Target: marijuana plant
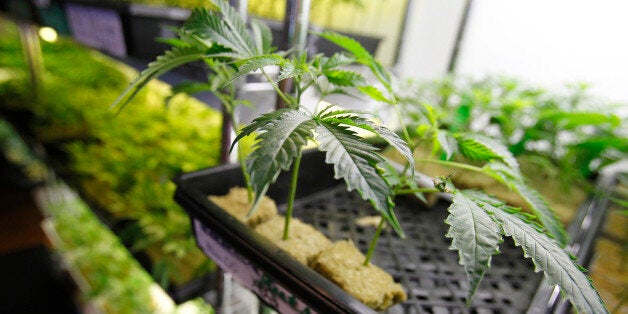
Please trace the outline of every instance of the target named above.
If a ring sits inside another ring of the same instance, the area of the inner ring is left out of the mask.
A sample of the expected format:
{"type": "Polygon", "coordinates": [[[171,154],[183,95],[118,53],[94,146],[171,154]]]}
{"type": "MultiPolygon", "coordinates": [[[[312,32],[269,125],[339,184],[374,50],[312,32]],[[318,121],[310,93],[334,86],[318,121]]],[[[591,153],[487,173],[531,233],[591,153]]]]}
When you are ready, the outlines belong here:
{"type": "Polygon", "coordinates": [[[418,139],[423,132],[417,128],[431,124],[448,131],[479,133],[498,140],[517,158],[523,157],[539,166],[554,166],[560,170],[559,177],[564,185],[586,184],[592,174],[598,172],[604,166],[626,157],[628,149],[627,129],[620,127],[626,123],[626,114],[621,115],[621,109],[626,104],[614,104],[591,95],[586,84],[569,84],[562,92],[550,91],[508,77],[488,77],[479,80],[453,76],[425,83],[408,82],[404,89],[403,104],[408,123],[418,139]],[[436,119],[438,124],[430,123],[428,119],[436,119]]]}
{"type": "MultiPolygon", "coordinates": [[[[215,0],[218,12],[196,8],[187,22],[179,31],[179,38],[173,48],[155,61],[133,82],[114,104],[123,107],[149,80],[190,61],[220,62],[235,70],[227,86],[246,74],[260,70],[267,78],[287,107],[260,116],[240,131],[233,143],[256,133],[255,150],[247,157],[246,170],[250,177],[250,187],[254,194],[252,212],[281,171],[292,171],[286,219],[285,238],[292,213],[302,151],[309,141],[315,142],[317,148],[326,153],[326,162],[334,167],[335,177],[344,180],[348,190],[357,190],[383,218],[367,254],[367,264],[375,245],[376,239],[386,223],[392,226],[399,236],[404,236],[401,225],[395,216],[394,201],[396,196],[427,191],[416,187],[413,179],[414,163],[412,139],[404,123],[392,76],[369,52],[353,39],[328,31],[318,35],[342,47],[345,52],[329,56],[319,55],[309,56],[304,52],[277,52],[272,48],[270,31],[263,24],[253,21],[250,28],[225,1],[215,0]],[[373,121],[372,117],[362,112],[347,110],[335,105],[323,104],[312,110],[305,107],[301,98],[308,88],[315,88],[323,98],[329,94],[357,92],[373,100],[393,106],[399,116],[401,136],[389,129],[373,121]],[[405,168],[398,173],[364,134],[379,137],[401,154],[406,162],[405,168]],[[358,73],[343,67],[354,63],[362,65],[376,78],[377,86],[358,73]],[[278,86],[278,81],[291,78],[294,83],[294,92],[284,92],[278,86]],[[279,68],[278,77],[272,79],[265,70],[270,66],[279,68]]],[[[457,167],[486,172],[523,194],[534,207],[539,219],[509,206],[479,191],[458,190],[446,178],[426,190],[453,193],[453,201],[449,209],[450,214],[446,221],[450,226],[447,236],[453,239],[451,248],[458,251],[469,280],[468,300],[469,304],[504,236],[512,237],[534,263],[537,271],[543,271],[551,284],[559,285],[578,310],[588,313],[606,312],[604,303],[580,268],[563,248],[567,241],[566,233],[551,210],[536,193],[526,186],[514,157],[504,146],[485,137],[459,132],[446,132],[436,127],[436,119],[427,125],[448,158],[419,161],[445,163],[457,167]],[[483,162],[484,166],[457,163],[447,160],[457,151],[473,161],[483,162]]]]}

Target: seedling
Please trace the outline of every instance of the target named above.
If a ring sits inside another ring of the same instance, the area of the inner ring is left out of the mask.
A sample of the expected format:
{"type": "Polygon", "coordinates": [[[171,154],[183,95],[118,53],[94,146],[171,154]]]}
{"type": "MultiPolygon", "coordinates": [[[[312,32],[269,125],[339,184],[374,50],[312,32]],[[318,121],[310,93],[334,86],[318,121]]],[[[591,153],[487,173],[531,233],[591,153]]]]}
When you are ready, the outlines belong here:
{"type": "MultiPolygon", "coordinates": [[[[400,105],[390,73],[355,40],[332,32],[326,32],[318,35],[342,47],[345,52],[330,56],[318,55],[310,57],[304,52],[275,52],[271,45],[270,31],[263,24],[253,21],[250,30],[236,12],[224,1],[214,0],[218,13],[196,8],[188,21],[180,30],[177,45],[149,65],[113,105],[124,106],[149,80],[185,63],[200,60],[224,63],[236,71],[227,86],[246,74],[259,71],[266,75],[265,68],[272,66],[280,68],[277,78],[267,77],[281,99],[287,104],[285,108],[261,115],[239,132],[233,144],[250,135],[256,134],[255,150],[247,157],[246,170],[250,177],[250,187],[254,193],[252,212],[281,171],[292,171],[292,181],[289,191],[284,237],[290,237],[287,232],[292,214],[302,150],[310,142],[315,142],[317,148],[326,153],[326,162],[334,167],[335,177],[344,180],[348,190],[357,190],[383,218],[367,253],[367,265],[382,227],[388,223],[403,238],[404,232],[394,213],[394,200],[397,195],[426,192],[413,183],[414,161],[410,135],[403,122],[400,105]],[[304,107],[301,99],[308,88],[315,88],[323,98],[329,94],[356,91],[373,100],[393,106],[399,116],[401,136],[372,120],[371,116],[334,105],[320,105],[313,110],[304,107]],[[397,172],[370,141],[369,136],[380,137],[405,158],[406,165],[403,171],[397,172]],[[342,67],[356,62],[369,69],[380,87],[373,85],[361,74],[342,67]],[[295,87],[291,94],[278,89],[278,81],[292,78],[295,87]]],[[[504,236],[512,237],[534,263],[537,271],[543,270],[551,285],[559,285],[578,310],[588,313],[606,312],[604,303],[580,268],[563,248],[567,240],[566,233],[551,210],[536,193],[525,185],[513,156],[503,145],[477,135],[445,132],[436,127],[436,120],[426,126],[446,153],[446,160],[434,159],[419,161],[445,163],[451,166],[485,172],[518,191],[533,204],[543,226],[537,223],[537,219],[479,191],[459,190],[445,178],[428,190],[454,194],[446,222],[451,226],[447,234],[452,240],[451,248],[458,251],[470,283],[467,300],[469,304],[504,236]],[[486,163],[482,167],[448,161],[456,150],[470,159],[486,163]]]]}

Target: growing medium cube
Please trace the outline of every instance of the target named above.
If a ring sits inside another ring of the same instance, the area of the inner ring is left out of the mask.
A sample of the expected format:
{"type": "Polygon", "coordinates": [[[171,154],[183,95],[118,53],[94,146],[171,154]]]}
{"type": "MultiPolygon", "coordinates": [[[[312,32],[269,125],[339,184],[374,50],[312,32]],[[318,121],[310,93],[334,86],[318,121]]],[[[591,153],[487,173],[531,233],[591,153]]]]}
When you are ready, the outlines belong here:
{"type": "Polygon", "coordinates": [[[230,214],[250,227],[254,227],[263,222],[268,220],[277,215],[277,207],[274,201],[268,197],[264,196],[256,212],[252,216],[247,219],[247,215],[250,210],[252,205],[248,199],[248,193],[247,189],[240,187],[232,187],[228,194],[220,196],[210,195],[209,200],[225,210],[230,214]]]}
{"type": "Polygon", "coordinates": [[[313,258],[323,250],[331,246],[331,241],[323,234],[312,226],[292,217],[289,228],[289,238],[283,241],[284,221],[284,217],[279,215],[257,226],[255,230],[295,258],[304,265],[309,265],[313,258]]]}
{"type": "Polygon", "coordinates": [[[368,306],[378,311],[382,311],[398,302],[402,302],[407,299],[407,295],[400,284],[394,282],[392,276],[380,268],[372,264],[364,266],[365,257],[351,241],[338,241],[318,255],[311,265],[313,269],[337,285],[368,306]]]}

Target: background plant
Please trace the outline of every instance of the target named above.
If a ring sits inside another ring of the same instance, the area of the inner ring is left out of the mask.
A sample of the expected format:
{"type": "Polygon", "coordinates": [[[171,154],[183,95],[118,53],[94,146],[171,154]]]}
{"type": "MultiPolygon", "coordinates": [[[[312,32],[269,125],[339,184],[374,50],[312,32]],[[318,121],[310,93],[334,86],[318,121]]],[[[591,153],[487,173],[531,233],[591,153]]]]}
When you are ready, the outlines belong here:
{"type": "MultiPolygon", "coordinates": [[[[152,290],[155,283],[152,279],[122,244],[117,236],[101,223],[88,206],[61,185],[47,186],[46,195],[45,206],[47,213],[51,218],[52,224],[58,236],[59,244],[58,251],[64,258],[71,268],[77,270],[86,282],[82,297],[110,313],[119,313],[156,312],[164,310],[163,304],[156,301],[152,290]]],[[[202,301],[195,300],[178,307],[172,306],[173,312],[178,313],[180,309],[187,308],[187,313],[212,313],[213,309],[202,301]]]]}
{"type": "Polygon", "coordinates": [[[2,20],[0,24],[2,31],[0,37],[0,109],[10,122],[19,122],[18,129],[32,143],[43,144],[57,173],[75,188],[98,210],[103,212],[115,222],[120,221],[132,222],[127,240],[133,251],[149,251],[155,260],[162,260],[161,275],[155,274],[159,282],[166,286],[174,279],[176,284],[183,284],[197,275],[212,270],[213,265],[196,246],[190,230],[188,217],[172,198],[175,188],[170,179],[177,173],[218,164],[218,152],[213,148],[219,143],[220,129],[220,115],[199,102],[182,95],[172,98],[169,107],[164,106],[164,101],[170,94],[169,87],[162,83],[152,82],[145,91],[137,95],[136,106],[115,119],[107,109],[136,72],[103,55],[80,46],[64,38],[55,43],[42,42],[45,70],[41,100],[31,99],[27,75],[27,66],[23,59],[15,25],[2,20]],[[27,119],[13,120],[24,115],[27,119]]]}
{"type": "MultiPolygon", "coordinates": [[[[592,175],[608,164],[626,157],[628,149],[627,130],[621,126],[626,124],[627,115],[619,113],[623,104],[613,104],[591,95],[586,84],[571,84],[560,93],[529,85],[512,78],[500,77],[490,77],[483,79],[474,79],[459,77],[448,77],[443,79],[425,83],[410,82],[405,86],[403,98],[411,129],[419,138],[427,132],[426,125],[452,132],[468,132],[485,135],[500,141],[517,159],[543,167],[549,166],[558,168],[557,175],[565,186],[576,184],[586,185],[592,175]]],[[[433,144],[441,145],[437,139],[433,144]]]]}
{"type": "MultiPolygon", "coordinates": [[[[2,160],[9,163],[4,165],[8,167],[13,166],[25,181],[32,182],[40,182],[44,180],[47,174],[47,169],[24,142],[20,138],[18,134],[9,122],[0,117],[0,152],[2,160]]],[[[8,171],[6,168],[2,170],[8,171]]]]}

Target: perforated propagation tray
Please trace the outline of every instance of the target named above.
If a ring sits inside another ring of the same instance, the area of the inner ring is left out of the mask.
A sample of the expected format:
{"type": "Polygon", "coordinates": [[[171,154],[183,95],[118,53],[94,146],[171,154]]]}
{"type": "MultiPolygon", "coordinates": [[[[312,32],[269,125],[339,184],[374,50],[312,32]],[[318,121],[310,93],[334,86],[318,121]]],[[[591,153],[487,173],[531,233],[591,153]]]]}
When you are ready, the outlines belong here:
{"type": "MultiPolygon", "coordinates": [[[[409,198],[398,198],[396,212],[407,235],[407,239],[401,239],[391,230],[383,232],[371,262],[389,272],[406,290],[408,300],[389,309],[387,313],[521,313],[526,311],[542,278],[540,274],[534,273],[532,264],[522,256],[521,250],[507,240],[500,247],[501,253],[493,258],[490,269],[485,276],[469,309],[465,305],[468,283],[463,267],[459,265],[457,252],[449,250],[450,240],[445,235],[448,227],[444,222],[447,212],[448,201],[441,201],[432,207],[424,207],[416,200],[409,198]]],[[[307,267],[294,261],[278,248],[239,222],[207,199],[207,195],[225,195],[231,186],[242,185],[241,170],[236,166],[223,166],[179,176],[175,181],[178,187],[175,198],[191,215],[197,242],[207,255],[254,292],[265,302],[281,312],[322,313],[369,313],[370,309],[307,267]]],[[[368,202],[362,200],[358,194],[347,192],[344,183],[333,178],[333,168],[325,164],[323,153],[307,152],[303,157],[294,216],[311,224],[333,240],[351,239],[365,253],[375,228],[356,223],[357,218],[376,215],[368,202]]],[[[267,193],[279,204],[285,204],[289,173],[283,173],[267,193]]],[[[286,206],[280,205],[280,212],[286,206]]]]}

